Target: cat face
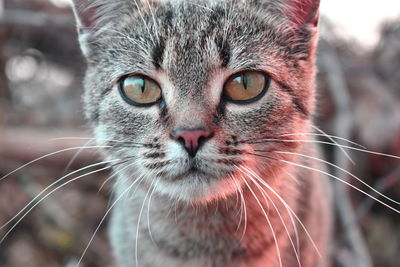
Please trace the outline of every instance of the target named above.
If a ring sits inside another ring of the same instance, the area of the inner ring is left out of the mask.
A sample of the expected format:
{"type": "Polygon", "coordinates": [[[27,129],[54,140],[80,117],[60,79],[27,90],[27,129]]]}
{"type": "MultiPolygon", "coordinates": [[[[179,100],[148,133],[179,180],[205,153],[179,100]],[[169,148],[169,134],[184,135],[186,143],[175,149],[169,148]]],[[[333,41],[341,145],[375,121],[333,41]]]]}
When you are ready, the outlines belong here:
{"type": "MultiPolygon", "coordinates": [[[[113,3],[105,1],[95,1],[86,10],[78,12],[81,45],[88,62],[85,84],[84,102],[87,116],[92,123],[97,141],[112,146],[103,152],[107,158],[126,160],[120,170],[122,179],[133,181],[140,178],[140,184],[149,185],[158,182],[157,192],[171,198],[190,202],[209,201],[236,192],[242,180],[233,178],[240,175],[240,167],[250,168],[265,179],[273,179],[273,173],[280,171],[282,164],[273,160],[254,156],[254,152],[261,149],[271,151],[297,151],[300,144],[276,142],[256,142],[262,139],[280,139],[284,134],[307,132],[313,110],[314,92],[315,8],[303,14],[295,11],[308,10],[296,1],[120,1],[113,3]]],[[[317,1],[310,1],[308,7],[313,7],[317,1]]]]}

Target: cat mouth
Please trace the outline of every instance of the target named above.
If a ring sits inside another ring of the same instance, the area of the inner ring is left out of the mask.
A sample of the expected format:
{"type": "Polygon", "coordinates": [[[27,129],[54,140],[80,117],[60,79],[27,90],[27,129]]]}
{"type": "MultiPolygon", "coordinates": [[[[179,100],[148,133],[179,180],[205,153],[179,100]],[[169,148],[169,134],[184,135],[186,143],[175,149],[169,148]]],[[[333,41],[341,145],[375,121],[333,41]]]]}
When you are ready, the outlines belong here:
{"type": "Polygon", "coordinates": [[[193,165],[189,169],[182,173],[173,177],[170,177],[175,181],[185,179],[190,179],[195,178],[193,179],[199,178],[203,178],[207,176],[208,176],[207,173],[201,170],[197,167],[193,165]]]}

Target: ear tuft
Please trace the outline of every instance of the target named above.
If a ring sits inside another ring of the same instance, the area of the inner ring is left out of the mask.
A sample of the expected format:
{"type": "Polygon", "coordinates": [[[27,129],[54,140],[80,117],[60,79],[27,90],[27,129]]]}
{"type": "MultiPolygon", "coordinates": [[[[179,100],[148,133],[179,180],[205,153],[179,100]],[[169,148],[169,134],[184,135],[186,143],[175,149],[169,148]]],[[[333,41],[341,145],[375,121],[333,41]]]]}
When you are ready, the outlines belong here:
{"type": "Polygon", "coordinates": [[[307,24],[312,26],[315,27],[318,25],[319,19],[319,10],[320,0],[285,0],[287,6],[288,4],[289,8],[289,15],[293,22],[294,22],[299,25],[302,25],[307,24]]]}
{"type": "Polygon", "coordinates": [[[73,9],[78,26],[79,29],[87,28],[91,28],[94,27],[95,23],[99,17],[97,12],[95,11],[101,6],[100,4],[94,5],[98,1],[78,0],[73,0],[73,9]]]}

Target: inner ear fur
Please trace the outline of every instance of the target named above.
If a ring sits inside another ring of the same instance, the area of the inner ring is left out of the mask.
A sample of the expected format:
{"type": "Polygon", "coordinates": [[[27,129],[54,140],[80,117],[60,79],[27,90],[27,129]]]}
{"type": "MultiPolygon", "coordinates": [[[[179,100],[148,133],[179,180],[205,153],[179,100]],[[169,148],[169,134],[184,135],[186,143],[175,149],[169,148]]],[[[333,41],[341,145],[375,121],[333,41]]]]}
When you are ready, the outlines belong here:
{"type": "Polygon", "coordinates": [[[95,2],[99,2],[100,1],[78,0],[73,0],[73,9],[77,23],[79,29],[88,29],[93,27],[98,17],[97,7],[98,8],[102,7],[100,6],[96,6],[95,2]]]}
{"type": "Polygon", "coordinates": [[[124,15],[134,12],[138,8],[140,8],[141,1],[125,0],[73,0],[73,8],[78,27],[82,31],[88,30],[95,31],[100,28],[105,26],[110,23],[113,23],[124,15]]]}
{"type": "Polygon", "coordinates": [[[307,24],[316,27],[319,21],[319,12],[320,0],[285,0],[285,4],[287,5],[288,9],[288,14],[292,21],[299,25],[307,24]]]}

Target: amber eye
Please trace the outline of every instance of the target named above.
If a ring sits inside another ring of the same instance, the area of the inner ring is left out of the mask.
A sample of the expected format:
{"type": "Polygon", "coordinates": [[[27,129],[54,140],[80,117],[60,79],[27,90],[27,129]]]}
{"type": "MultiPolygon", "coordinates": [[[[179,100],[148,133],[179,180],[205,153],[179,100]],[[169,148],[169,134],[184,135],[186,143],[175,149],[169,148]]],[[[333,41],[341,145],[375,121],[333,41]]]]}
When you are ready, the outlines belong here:
{"type": "Polygon", "coordinates": [[[257,71],[245,71],[234,75],[230,77],[227,81],[224,86],[224,95],[227,100],[236,103],[241,104],[245,104],[253,102],[258,100],[265,94],[269,87],[270,83],[270,77],[265,73],[257,71]]]}
{"type": "Polygon", "coordinates": [[[129,104],[139,106],[147,106],[155,104],[161,100],[161,89],[159,85],[153,80],[144,76],[137,75],[133,76],[127,76],[120,82],[119,86],[119,90],[121,95],[125,101],[129,104]]]}

